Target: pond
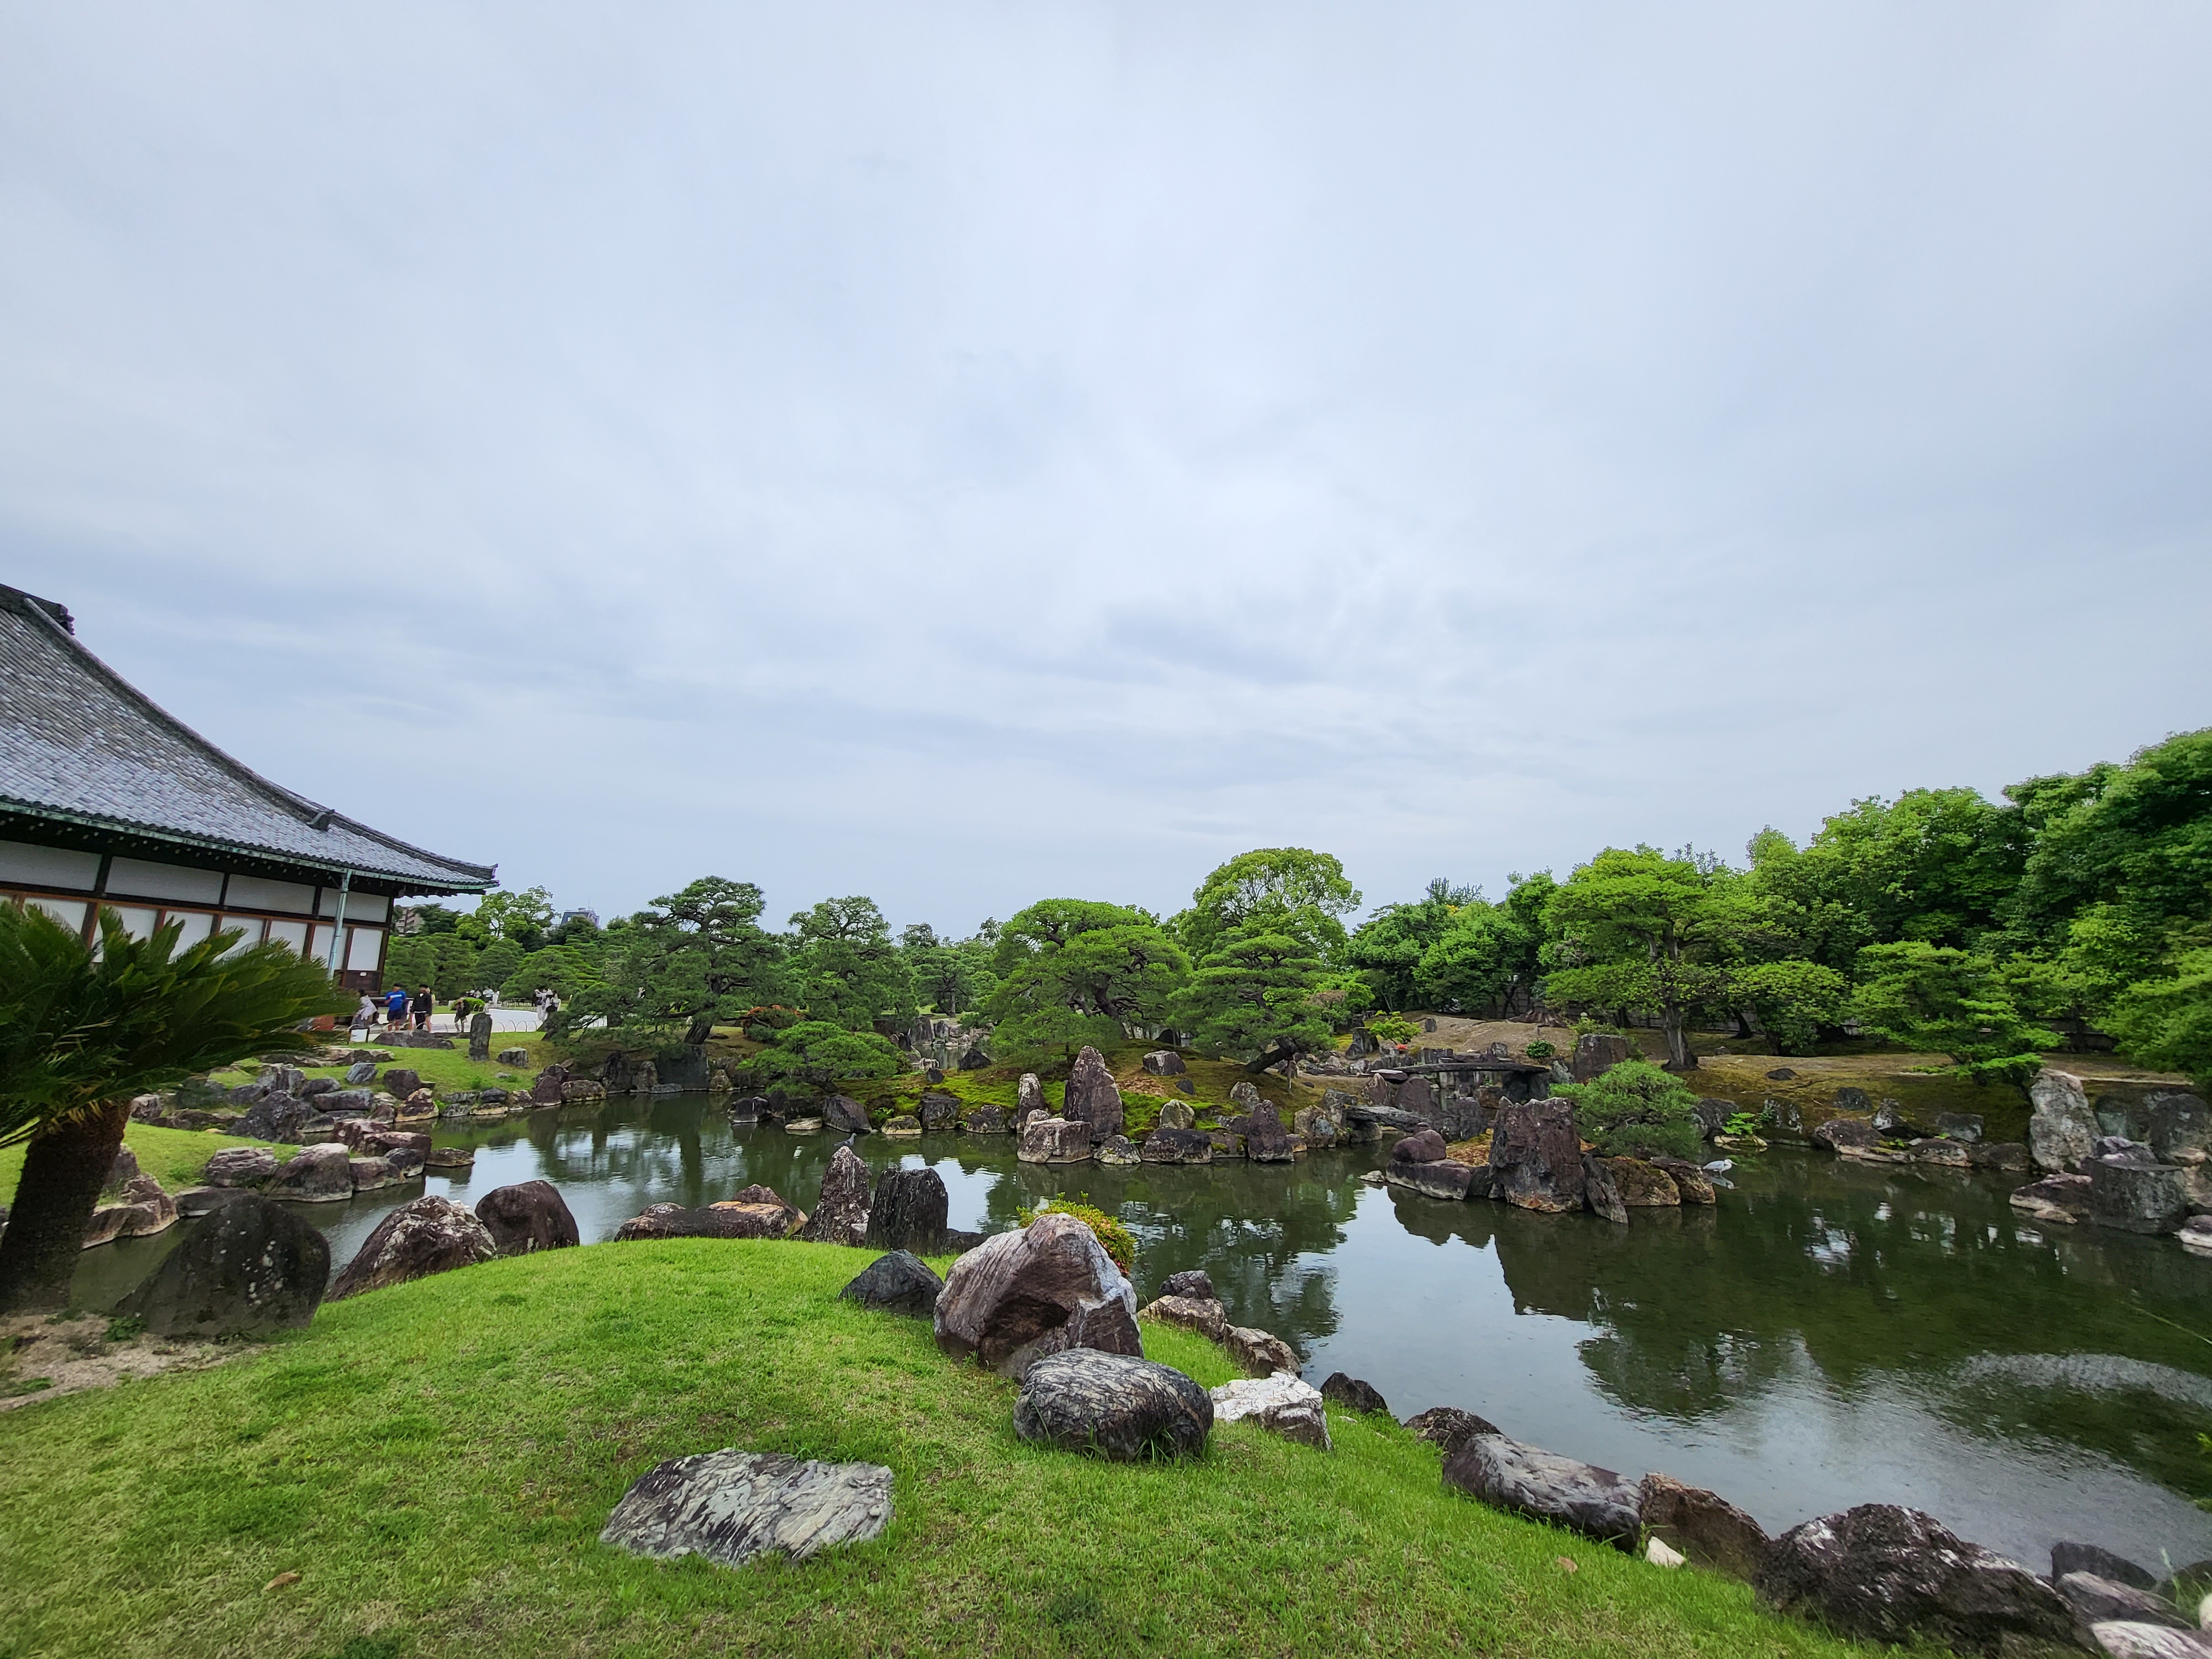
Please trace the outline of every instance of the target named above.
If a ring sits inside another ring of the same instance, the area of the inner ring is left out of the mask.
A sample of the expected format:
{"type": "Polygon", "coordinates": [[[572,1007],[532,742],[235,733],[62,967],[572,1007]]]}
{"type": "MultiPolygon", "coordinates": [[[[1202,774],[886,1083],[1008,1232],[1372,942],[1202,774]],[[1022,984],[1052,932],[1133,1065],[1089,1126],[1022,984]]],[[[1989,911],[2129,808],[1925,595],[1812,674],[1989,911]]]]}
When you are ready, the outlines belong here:
{"type": "MultiPolygon", "coordinates": [[[[988,1231],[1012,1225],[1017,1208],[1061,1192],[1118,1212],[1137,1237],[1139,1296],[1176,1269],[1206,1268],[1236,1321],[1290,1337],[1308,1352],[1310,1381],[1340,1369],[1373,1382],[1401,1416],[1440,1403],[1476,1410],[1516,1438],[1637,1475],[1655,1468],[1722,1492],[1773,1530],[1869,1500],[1905,1503],[2040,1571],[2058,1538],[2095,1540],[2148,1565],[2212,1558],[2212,1516],[2190,1501],[2212,1486],[2198,1432],[2212,1430],[2211,1262],[2188,1256],[2172,1240],[2031,1224],[2005,1202],[2012,1180],[1923,1167],[1857,1165],[1779,1150],[1740,1162],[1717,1208],[1638,1212],[1626,1230],[1587,1216],[1544,1217],[1486,1201],[1454,1205],[1361,1183],[1380,1148],[1310,1155],[1293,1165],[1110,1168],[1018,1164],[1008,1137],[863,1141],[871,1164],[934,1167],[949,1188],[952,1225],[988,1231]]],[[[426,1186],[468,1204],[495,1186],[543,1176],[560,1188],[590,1243],[650,1203],[710,1203],[757,1181],[809,1207],[836,1139],[731,1127],[718,1098],[694,1095],[554,1112],[436,1137],[478,1148],[473,1171],[426,1186]]],[[[86,1255],[77,1299],[100,1305],[128,1288],[184,1236],[188,1224],[86,1255]]],[[[337,1206],[302,1206],[343,1264],[383,1213],[418,1190],[400,1187],[337,1206]]]]}

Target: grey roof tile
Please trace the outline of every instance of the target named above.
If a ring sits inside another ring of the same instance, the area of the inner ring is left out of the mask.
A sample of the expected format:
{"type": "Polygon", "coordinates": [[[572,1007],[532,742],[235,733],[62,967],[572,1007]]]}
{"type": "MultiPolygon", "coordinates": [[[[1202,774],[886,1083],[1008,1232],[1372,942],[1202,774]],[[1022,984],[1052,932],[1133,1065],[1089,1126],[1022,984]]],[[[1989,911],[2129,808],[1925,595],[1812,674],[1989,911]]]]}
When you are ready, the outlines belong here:
{"type": "Polygon", "coordinates": [[[425,890],[482,887],[495,880],[496,868],[446,858],[394,839],[269,781],[204,739],[146,699],[76,640],[64,609],[0,584],[0,809],[56,816],[313,866],[422,884],[425,890]]]}

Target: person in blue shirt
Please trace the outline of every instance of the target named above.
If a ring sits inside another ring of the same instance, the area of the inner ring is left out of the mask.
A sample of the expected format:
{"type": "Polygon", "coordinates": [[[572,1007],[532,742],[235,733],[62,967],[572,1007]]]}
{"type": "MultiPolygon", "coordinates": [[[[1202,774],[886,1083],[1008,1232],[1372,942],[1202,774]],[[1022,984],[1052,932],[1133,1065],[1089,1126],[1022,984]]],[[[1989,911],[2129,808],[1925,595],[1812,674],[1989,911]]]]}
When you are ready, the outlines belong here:
{"type": "Polygon", "coordinates": [[[386,1023],[389,1027],[398,1028],[405,1022],[408,1006],[408,994],[403,986],[394,985],[386,999],[386,1023]]]}

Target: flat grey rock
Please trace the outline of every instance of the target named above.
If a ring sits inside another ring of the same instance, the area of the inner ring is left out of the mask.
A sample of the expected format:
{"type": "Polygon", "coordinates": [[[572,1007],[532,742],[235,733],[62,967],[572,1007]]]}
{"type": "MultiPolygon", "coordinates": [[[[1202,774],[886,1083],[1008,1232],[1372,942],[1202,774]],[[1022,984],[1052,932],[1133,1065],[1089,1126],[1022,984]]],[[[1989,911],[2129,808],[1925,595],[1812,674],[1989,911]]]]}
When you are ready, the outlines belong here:
{"type": "Polygon", "coordinates": [[[892,1514],[892,1471],[880,1465],[800,1461],[787,1455],[728,1449],[664,1462],[648,1471],[625,1493],[600,1535],[601,1542],[653,1559],[669,1559],[693,1553],[723,1565],[737,1566],[762,1553],[780,1553],[794,1560],[805,1560],[825,1547],[872,1540],[883,1533],[892,1514]]]}

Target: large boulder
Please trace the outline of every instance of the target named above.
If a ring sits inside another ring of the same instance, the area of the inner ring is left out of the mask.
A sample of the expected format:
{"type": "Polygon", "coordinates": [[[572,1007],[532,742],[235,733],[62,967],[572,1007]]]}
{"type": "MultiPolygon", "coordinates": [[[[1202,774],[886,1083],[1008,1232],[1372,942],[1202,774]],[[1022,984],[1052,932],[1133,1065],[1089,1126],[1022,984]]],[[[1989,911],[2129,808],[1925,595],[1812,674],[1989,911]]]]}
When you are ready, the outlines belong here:
{"type": "Polygon", "coordinates": [[[1144,1069],[1152,1075],[1164,1077],[1185,1074],[1187,1067],[1181,1055],[1173,1049],[1162,1049],[1147,1053],[1143,1058],[1144,1069]]]}
{"type": "Polygon", "coordinates": [[[1134,1166],[1142,1161],[1139,1148],[1123,1135],[1115,1133],[1097,1143],[1093,1149],[1094,1159],[1103,1167],[1125,1167],[1134,1166]]]}
{"type": "Polygon", "coordinates": [[[1333,1449],[1322,1394],[1290,1371],[1279,1371],[1265,1376],[1237,1379],[1210,1390],[1215,1422],[1224,1424],[1249,1420],[1279,1437],[1326,1451],[1333,1449]]]}
{"type": "Polygon", "coordinates": [[[1188,1329],[1218,1342],[1226,1342],[1230,1327],[1224,1305],[1212,1297],[1170,1294],[1160,1297],[1138,1310],[1139,1320],[1153,1320],[1188,1329]]]}
{"type": "Polygon", "coordinates": [[[1648,1535],[1656,1537],[1694,1565],[1722,1571],[1753,1583],[1765,1565],[1772,1541],[1750,1515],[1707,1490],[1691,1487],[1662,1473],[1647,1474],[1638,1487],[1638,1514],[1648,1535]]]}
{"type": "Polygon", "coordinates": [[[2112,1621],[2131,1621],[2179,1629],[2196,1629],[2194,1622],[2179,1616],[2172,1604],[2154,1592],[2078,1570],[2057,1577],[2054,1585],[2083,1626],[2112,1621]]]}
{"type": "Polygon", "coordinates": [[[865,1307],[915,1317],[933,1317],[945,1284],[927,1264],[902,1249],[880,1256],[843,1287],[839,1296],[865,1307]]]}
{"type": "Polygon", "coordinates": [[[375,1063],[362,1060],[349,1066],[345,1072],[343,1080],[347,1085],[357,1086],[372,1084],[375,1080],[378,1068],[375,1063]]]}
{"type": "Polygon", "coordinates": [[[1626,1225],[1630,1222],[1629,1211],[1613,1180],[1609,1162],[1587,1152],[1582,1155],[1584,1203],[1590,1212],[1616,1224],[1626,1225]]]}
{"type": "Polygon", "coordinates": [[[1449,1159],[1426,1163],[1390,1163],[1384,1174],[1389,1186],[1448,1201],[1463,1201],[1475,1194],[1479,1181],[1484,1195],[1487,1196],[1489,1171],[1486,1167],[1480,1169],[1449,1159]]]}
{"type": "MultiPolygon", "coordinates": [[[[420,1074],[415,1069],[394,1066],[386,1071],[381,1079],[381,1087],[399,1100],[405,1100],[423,1085],[420,1074]]],[[[549,1069],[557,1073],[562,1069],[556,1066],[549,1069]]]]}
{"type": "Polygon", "coordinates": [[[1033,1116],[1048,1116],[1054,1115],[1046,1098],[1041,1080],[1034,1073],[1024,1073],[1019,1079],[1017,1087],[1017,1101],[1013,1115],[1013,1127],[1017,1133],[1033,1116]]]}
{"type": "Polygon", "coordinates": [[[2160,1090],[2146,1097],[2142,1106],[2145,1126],[2144,1138],[2155,1157],[2171,1161],[2179,1153],[2189,1152],[2212,1152],[2212,1114],[2203,1099],[2191,1092],[2160,1090]]]}
{"type": "Polygon", "coordinates": [[[787,1238],[803,1225],[807,1218],[768,1187],[756,1183],[726,1200],[693,1209],[670,1203],[652,1206],[622,1224],[614,1237],[617,1242],[687,1237],[734,1239],[787,1238]]]}
{"type": "Polygon", "coordinates": [[[1163,1295],[1210,1300],[1218,1300],[1217,1293],[1208,1273],[1204,1269],[1188,1269],[1172,1273],[1161,1284],[1159,1294],[1163,1295]]]}
{"type": "Polygon", "coordinates": [[[951,1130],[960,1115],[962,1103],[959,1097],[945,1091],[926,1091],[920,1098],[916,1115],[925,1130],[933,1133],[951,1130]]]}
{"type": "Polygon", "coordinates": [[[2039,1643],[2064,1649],[2075,1641],[2073,1614],[2053,1587],[2028,1571],[1951,1533],[1929,1515],[1894,1505],[1872,1504],[1802,1523],[1776,1540],[1756,1583],[1762,1597],[1780,1610],[1814,1614],[1841,1633],[1897,1645],[1917,1640],[1946,1644],[1964,1653],[1995,1656],[2039,1643]]]}
{"type": "Polygon", "coordinates": [[[1846,1148],[1863,1149],[1876,1145],[1881,1137],[1870,1118],[1837,1115],[1815,1126],[1809,1137],[1814,1145],[1831,1152],[1841,1152],[1846,1148]]]}
{"type": "Polygon", "coordinates": [[[1005,1109],[993,1104],[969,1104],[960,1122],[961,1128],[972,1134],[1003,1134],[1010,1132],[1012,1126],[1005,1109]]]}
{"type": "Polygon", "coordinates": [[[872,1177],[866,1164],[851,1147],[841,1146],[833,1152],[815,1208],[799,1237],[809,1241],[859,1246],[866,1243],[871,1210],[872,1177]]]}
{"type": "Polygon", "coordinates": [[[2089,1636],[2097,1650],[2112,1659],[2212,1659],[2212,1635],[2137,1620],[2108,1620],[2089,1626],[2089,1636]]]}
{"type": "Polygon", "coordinates": [[[1705,1097],[1697,1099],[1694,1108],[1703,1139],[1709,1141],[1724,1132],[1726,1124],[1738,1109],[1734,1103],[1723,1097],[1705,1097]]]}
{"type": "Polygon", "coordinates": [[[275,1154],[260,1147],[231,1147],[217,1152],[208,1160],[201,1173],[201,1180],[206,1185],[216,1187],[257,1187],[276,1174],[280,1165],[275,1154]]]}
{"type": "Polygon", "coordinates": [[[859,1102],[841,1094],[832,1094],[823,1103],[820,1115],[824,1127],[832,1132],[841,1134],[867,1134],[871,1127],[866,1110],[859,1102]]]}
{"type": "Polygon", "coordinates": [[[1222,1340],[1231,1359],[1252,1376],[1266,1376],[1279,1372],[1297,1373],[1301,1364],[1297,1352],[1286,1340],[1259,1328],[1230,1326],[1222,1340]]]}
{"type": "Polygon", "coordinates": [[[2050,1579],[2055,1583],[2069,1572],[2085,1572],[2140,1589],[2154,1589],[2160,1581],[2155,1575],[2127,1559],[2100,1546],[2063,1540],[2051,1547],[2050,1579]]]}
{"type": "Polygon", "coordinates": [[[1049,1116],[1030,1118],[1019,1129],[1017,1154],[1018,1161],[1029,1163],[1067,1163],[1089,1161],[1091,1155],[1091,1126],[1086,1121],[1049,1116]]]}
{"type": "Polygon", "coordinates": [[[1589,1033],[1577,1037],[1571,1065],[1572,1080],[1577,1084],[1589,1083],[1613,1066],[1635,1057],[1637,1050],[1626,1036],[1589,1033]]]}
{"type": "Polygon", "coordinates": [[[1615,1157],[1606,1160],[1615,1188],[1627,1208],[1680,1207],[1682,1195],[1669,1175],[1646,1161],[1631,1157],[1615,1157]]]}
{"type": "Polygon", "coordinates": [[[1211,1164],[1215,1152],[1211,1135],[1195,1129],[1161,1127],[1147,1136],[1139,1149],[1140,1162],[1157,1164],[1211,1164]]]}
{"type": "Polygon", "coordinates": [[[223,1204],[123,1301],[117,1313],[143,1319],[149,1331],[159,1336],[216,1339],[256,1335],[308,1324],[330,1279],[329,1243],[319,1231],[269,1200],[241,1193],[223,1204]]]}
{"type": "Polygon", "coordinates": [[[1079,1052],[1066,1087],[1060,1116],[1066,1121],[1087,1123],[1094,1143],[1121,1132],[1125,1125],[1125,1115],[1119,1091],[1109,1068],[1096,1048],[1086,1045],[1079,1052]]]}
{"type": "Polygon", "coordinates": [[[1027,1370],[1012,1415],[1015,1431],[1022,1441],[1124,1461],[1201,1455],[1214,1420],[1214,1407],[1206,1390],[1183,1373],[1132,1354],[1080,1348],[1039,1358],[1027,1370]]]}
{"type": "Polygon", "coordinates": [[[1294,1160],[1295,1148],[1286,1128],[1282,1123],[1279,1109],[1274,1103],[1261,1100],[1246,1115],[1232,1121],[1231,1127],[1243,1137],[1245,1158],[1253,1162],[1287,1163],[1294,1160]]]}
{"type": "Polygon", "coordinates": [[[493,1237],[501,1255],[513,1255],[576,1246],[581,1243],[579,1225],[556,1188],[549,1181],[535,1179],[495,1188],[477,1202],[474,1212],[493,1237]]]}
{"type": "Polygon", "coordinates": [[[1516,1206],[1547,1212],[1577,1211],[1584,1206],[1583,1175],[1580,1141],[1574,1112],[1568,1102],[1549,1098],[1501,1106],[1493,1127],[1489,1158],[1496,1194],[1516,1206]]]}
{"type": "Polygon", "coordinates": [[[1340,1116],[1322,1107],[1310,1106],[1299,1109],[1293,1115],[1292,1130],[1309,1149],[1323,1149],[1334,1146],[1337,1143],[1341,1129],[1340,1116]]]}
{"type": "Polygon", "coordinates": [[[1390,1164],[1425,1164],[1442,1160],[1446,1157],[1447,1145],[1441,1133],[1432,1128],[1420,1130],[1399,1139],[1391,1147],[1389,1159],[1390,1164]]]}
{"type": "Polygon", "coordinates": [[[1447,1462],[1469,1441],[1479,1436],[1499,1434],[1498,1427],[1475,1413],[1455,1407],[1430,1407],[1403,1420],[1402,1426],[1417,1437],[1438,1446],[1447,1462]]]}
{"type": "Polygon", "coordinates": [[[230,1133],[246,1139],[297,1144],[301,1140],[305,1126],[320,1114],[314,1106],[284,1092],[271,1091],[263,1094],[231,1127],[230,1133]]]}
{"type": "Polygon", "coordinates": [[[933,1169],[886,1170],[877,1179],[863,1243],[872,1249],[937,1255],[945,1249],[950,1199],[942,1177],[933,1169]]]}
{"type": "Polygon", "coordinates": [[[264,1183],[263,1189],[270,1197],[295,1201],[341,1201],[351,1198],[355,1188],[350,1161],[352,1150],[341,1142],[331,1141],[302,1147],[264,1183]]]}
{"type": "Polygon", "coordinates": [[[1634,1548],[1641,1525],[1638,1488],[1615,1472],[1527,1446],[1497,1433],[1470,1437],[1445,1463],[1442,1475],[1446,1485],[1465,1492],[1496,1507],[1564,1527],[1626,1550],[1634,1548]]]}
{"type": "Polygon", "coordinates": [[[2091,1182],[2089,1176],[2070,1173],[2055,1173],[2014,1190],[2009,1196],[2010,1206],[2036,1220],[2060,1224],[2073,1224],[2087,1220],[2091,1182]]]}
{"type": "Polygon", "coordinates": [[[2069,1073],[2046,1068],[2039,1073],[2029,1091],[2033,1108],[2027,1131],[2030,1152],[2039,1168],[2047,1171],[2072,1170],[2079,1160],[2088,1156],[2102,1131],[2087,1098],[2081,1079],[2069,1073]]]}
{"type": "Polygon", "coordinates": [[[1162,1103],[1157,1121],[1157,1127],[1163,1129],[1190,1130],[1195,1128],[1195,1114],[1188,1102],[1169,1098],[1162,1103]]]}
{"type": "Polygon", "coordinates": [[[1680,1201],[1686,1204],[1712,1205],[1717,1203],[1717,1194],[1708,1175],[1701,1167],[1686,1160],[1668,1157],[1655,1157],[1645,1161],[1663,1172],[1674,1182],[1680,1201]]]}
{"type": "Polygon", "coordinates": [[[1384,1397],[1371,1384],[1338,1370],[1331,1374],[1321,1385],[1321,1393],[1325,1400],[1354,1412],[1389,1414],[1389,1408],[1384,1397]]]}
{"type": "Polygon", "coordinates": [[[957,1360],[972,1357],[984,1367],[1015,1376],[1042,1354],[1079,1346],[1141,1356],[1133,1291],[1086,1224],[1066,1212],[1047,1212],[1023,1230],[994,1235],[959,1257],[951,1268],[935,1311],[935,1336],[940,1349],[957,1360]]]}
{"type": "Polygon", "coordinates": [[[2087,1218],[2098,1225],[2135,1232],[2154,1234],[2175,1231],[2189,1215],[2189,1191],[2183,1169],[2156,1158],[2148,1148],[2130,1142],[2125,1149],[2092,1156],[2081,1168],[2088,1177],[2087,1218]]]}
{"type": "Polygon", "coordinates": [[[737,1566],[760,1554],[775,1553],[801,1561],[831,1546],[871,1540],[882,1534],[892,1514],[892,1470],[879,1465],[801,1461],[787,1455],[726,1449],[665,1461],[647,1472],[628,1490],[599,1535],[601,1542],[653,1559],[671,1559],[694,1554],[725,1566],[737,1566]]]}
{"type": "Polygon", "coordinates": [[[489,1230],[466,1209],[442,1196],[424,1195],[395,1209],[379,1224],[331,1287],[328,1299],[336,1300],[496,1258],[499,1248],[489,1230]]]}
{"type": "Polygon", "coordinates": [[[88,1221],[82,1248],[89,1248],[129,1237],[147,1237],[164,1231],[179,1219],[179,1210],[175,1200],[153,1176],[139,1174],[123,1183],[116,1201],[98,1206],[88,1221]]]}

